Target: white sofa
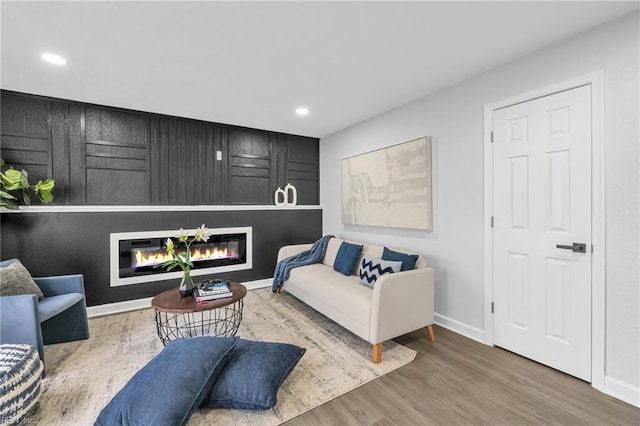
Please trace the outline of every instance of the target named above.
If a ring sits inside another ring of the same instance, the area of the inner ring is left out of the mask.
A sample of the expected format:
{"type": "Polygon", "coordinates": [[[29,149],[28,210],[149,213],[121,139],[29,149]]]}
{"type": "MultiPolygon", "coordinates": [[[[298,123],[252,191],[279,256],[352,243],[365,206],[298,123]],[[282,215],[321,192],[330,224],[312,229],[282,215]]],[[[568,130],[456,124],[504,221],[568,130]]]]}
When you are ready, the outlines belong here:
{"type": "MultiPolygon", "coordinates": [[[[352,275],[346,276],[333,269],[333,264],[340,245],[344,240],[337,238],[331,238],[322,262],[292,269],[289,278],[285,281],[282,289],[362,338],[373,344],[373,363],[380,363],[382,356],[383,342],[423,327],[427,328],[427,336],[430,341],[436,341],[432,325],[434,321],[434,282],[433,269],[428,267],[423,257],[419,256],[414,270],[382,275],[371,288],[360,283],[357,274],[363,256],[382,259],[383,246],[364,244],[362,253],[352,275]]],[[[283,246],[278,252],[278,261],[297,254],[310,248],[311,244],[283,246]]],[[[401,250],[389,248],[395,251],[406,252],[401,250]]],[[[347,241],[356,244],[362,243],[347,241]]]]}

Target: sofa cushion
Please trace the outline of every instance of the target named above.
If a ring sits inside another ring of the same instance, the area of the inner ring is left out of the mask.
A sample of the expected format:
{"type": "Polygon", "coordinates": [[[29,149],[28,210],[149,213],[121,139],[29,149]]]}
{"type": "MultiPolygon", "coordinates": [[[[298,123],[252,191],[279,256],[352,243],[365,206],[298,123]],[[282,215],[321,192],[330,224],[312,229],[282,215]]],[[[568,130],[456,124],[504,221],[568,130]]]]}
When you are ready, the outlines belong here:
{"type": "Polygon", "coordinates": [[[100,413],[95,423],[99,426],[124,425],[185,425],[193,412],[203,401],[228,359],[228,355],[236,344],[239,338],[202,336],[176,340],[170,343],[152,360],[132,377],[100,413]]]}
{"type": "Polygon", "coordinates": [[[352,275],[355,269],[363,248],[363,246],[346,242],[342,242],[338,251],[332,268],[346,276],[352,275]]]}
{"type": "Polygon", "coordinates": [[[369,329],[371,314],[372,297],[373,293],[372,289],[359,283],[358,277],[354,275],[345,276],[322,264],[314,264],[291,270],[291,275],[283,288],[294,296],[364,339],[369,338],[369,329]]]}
{"type": "Polygon", "coordinates": [[[386,247],[384,247],[382,258],[383,260],[394,261],[402,261],[402,271],[413,270],[419,257],[418,255],[413,255],[399,252],[391,250],[386,247]]]}
{"type": "Polygon", "coordinates": [[[370,287],[373,287],[378,277],[385,274],[399,272],[402,266],[402,261],[388,261],[364,256],[360,264],[358,275],[359,277],[359,282],[370,287]]]}
{"type": "Polygon", "coordinates": [[[40,301],[44,298],[44,294],[34,281],[31,275],[18,259],[6,266],[0,267],[0,296],[9,296],[27,294],[35,294],[40,301]]]}
{"type": "Polygon", "coordinates": [[[341,245],[344,240],[339,238],[334,237],[329,240],[325,254],[324,259],[323,257],[322,263],[327,266],[332,267],[335,261],[337,253],[341,245]]]}
{"type": "Polygon", "coordinates": [[[82,300],[84,296],[80,293],[69,293],[58,295],[45,298],[37,304],[41,322],[45,321],[62,312],[82,300]]]}
{"type": "Polygon", "coordinates": [[[257,410],[267,410],[276,405],[278,389],[291,372],[306,351],[306,349],[291,344],[263,342],[240,339],[230,354],[228,362],[202,403],[200,408],[223,408],[257,410]]]}

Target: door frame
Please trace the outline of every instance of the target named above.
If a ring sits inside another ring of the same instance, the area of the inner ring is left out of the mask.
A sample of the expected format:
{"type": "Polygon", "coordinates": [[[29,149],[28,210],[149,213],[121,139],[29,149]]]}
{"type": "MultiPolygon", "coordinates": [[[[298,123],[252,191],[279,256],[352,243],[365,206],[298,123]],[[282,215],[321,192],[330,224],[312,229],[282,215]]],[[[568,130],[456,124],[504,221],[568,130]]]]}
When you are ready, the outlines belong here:
{"type": "Polygon", "coordinates": [[[605,265],[606,250],[605,227],[605,161],[604,138],[604,70],[595,72],[488,104],[484,106],[484,275],[484,344],[494,346],[494,328],[492,308],[493,294],[493,230],[491,225],[493,197],[493,154],[491,138],[493,127],[493,114],[495,110],[583,86],[591,85],[592,163],[591,167],[592,193],[592,242],[593,246],[591,275],[592,283],[592,308],[591,385],[598,390],[604,391],[605,365],[605,292],[606,288],[605,265]]]}

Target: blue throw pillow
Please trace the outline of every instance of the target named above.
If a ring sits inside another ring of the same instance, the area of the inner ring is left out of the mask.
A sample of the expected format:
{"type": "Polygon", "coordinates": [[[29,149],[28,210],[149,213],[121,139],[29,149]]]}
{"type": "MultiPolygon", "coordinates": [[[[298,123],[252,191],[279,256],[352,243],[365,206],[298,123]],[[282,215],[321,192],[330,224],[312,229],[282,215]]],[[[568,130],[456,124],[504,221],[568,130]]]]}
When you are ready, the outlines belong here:
{"type": "Polygon", "coordinates": [[[199,406],[228,360],[228,355],[238,341],[238,337],[221,337],[204,336],[177,340],[168,344],[156,357],[134,375],[101,412],[94,425],[102,426],[125,425],[185,425],[195,409],[199,406]]]}
{"type": "Polygon", "coordinates": [[[391,250],[386,247],[384,247],[382,259],[392,261],[402,261],[402,266],[401,271],[412,270],[415,268],[415,265],[419,257],[418,255],[411,255],[391,250]]]}
{"type": "Polygon", "coordinates": [[[373,287],[376,281],[381,275],[398,272],[401,270],[402,262],[400,261],[387,261],[379,259],[371,258],[364,256],[359,268],[359,273],[360,283],[368,286],[373,287]]]}
{"type": "Polygon", "coordinates": [[[241,339],[233,350],[229,361],[200,406],[200,408],[224,408],[258,410],[266,410],[272,408],[277,402],[276,395],[279,388],[307,350],[291,344],[262,342],[241,339]]]}
{"type": "Polygon", "coordinates": [[[352,275],[363,248],[363,246],[344,242],[342,242],[336,255],[333,266],[334,270],[342,273],[343,275],[348,276],[352,275]]]}

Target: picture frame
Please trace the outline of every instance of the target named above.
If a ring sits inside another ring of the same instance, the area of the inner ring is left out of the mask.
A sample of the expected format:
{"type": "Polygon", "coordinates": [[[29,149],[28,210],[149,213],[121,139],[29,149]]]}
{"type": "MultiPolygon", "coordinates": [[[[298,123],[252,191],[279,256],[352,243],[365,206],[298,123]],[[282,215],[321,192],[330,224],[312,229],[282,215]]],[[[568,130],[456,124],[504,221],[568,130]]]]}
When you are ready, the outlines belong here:
{"type": "Polygon", "coordinates": [[[426,136],[421,138],[343,159],[342,164],[342,224],[353,225],[412,229],[432,231],[431,142],[431,137],[426,136]]]}

